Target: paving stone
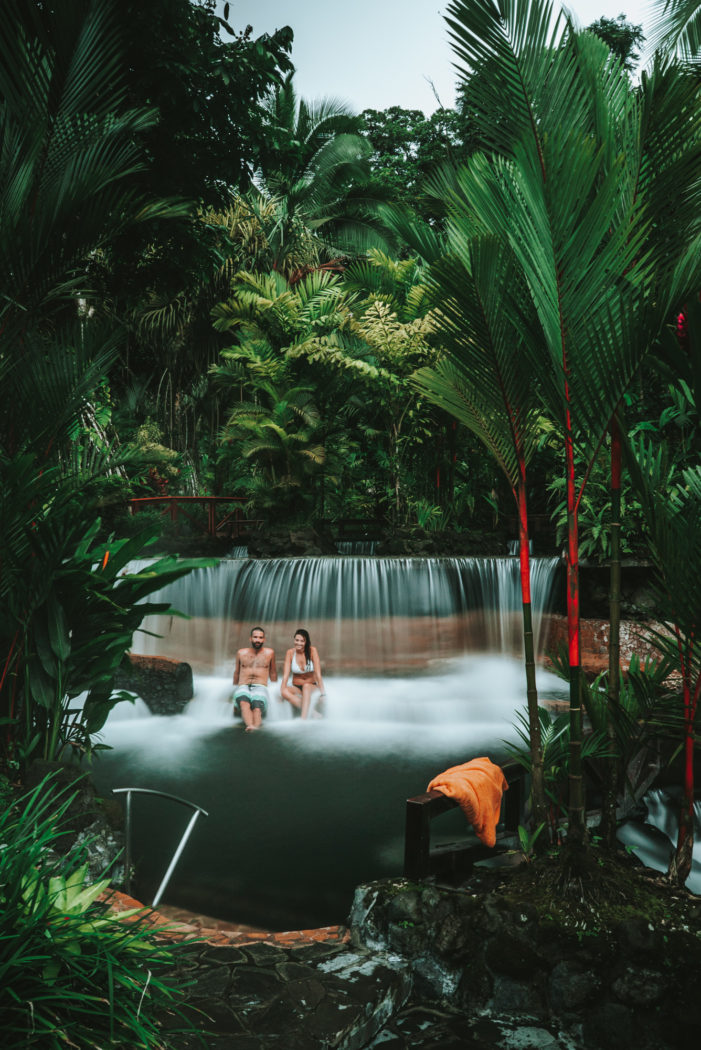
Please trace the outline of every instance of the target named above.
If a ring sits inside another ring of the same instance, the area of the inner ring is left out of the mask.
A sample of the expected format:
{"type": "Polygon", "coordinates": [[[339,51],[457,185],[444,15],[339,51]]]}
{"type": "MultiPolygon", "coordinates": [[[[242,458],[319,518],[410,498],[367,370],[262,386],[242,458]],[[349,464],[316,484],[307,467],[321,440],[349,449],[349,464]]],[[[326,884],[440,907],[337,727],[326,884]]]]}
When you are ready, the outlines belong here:
{"type": "Polygon", "coordinates": [[[314,1010],[325,997],[327,993],[323,983],[317,979],[312,978],[302,981],[297,981],[291,982],[285,986],[285,995],[294,1001],[298,1002],[303,1011],[307,1011],[314,1010]]]}
{"type": "Polygon", "coordinates": [[[220,998],[205,998],[194,1003],[200,1014],[197,1024],[198,1030],[217,1033],[232,1033],[239,1034],[244,1031],[244,1027],[234,1011],[220,998]]]}
{"type": "Polygon", "coordinates": [[[256,965],[271,965],[277,962],[283,962],[286,958],[286,954],[284,949],[275,945],[263,942],[255,944],[249,945],[243,949],[247,958],[256,965]]]}
{"type": "Polygon", "coordinates": [[[231,983],[231,973],[228,967],[222,966],[200,968],[194,972],[194,982],[190,989],[189,996],[195,999],[217,997],[224,997],[231,983]]]}
{"type": "Polygon", "coordinates": [[[248,958],[244,951],[239,948],[228,946],[207,946],[200,956],[200,959],[205,962],[218,963],[223,963],[229,965],[233,965],[247,962],[248,958]]]}
{"type": "Polygon", "coordinates": [[[302,944],[289,950],[289,958],[300,963],[312,965],[316,964],[337,954],[339,947],[337,943],[327,942],[311,942],[302,944]]]}
{"type": "Polygon", "coordinates": [[[316,972],[315,968],[311,966],[301,964],[295,961],[291,961],[287,959],[275,967],[276,972],[280,975],[281,979],[286,982],[295,981],[304,981],[315,976],[316,972]]]}
{"type": "Polygon", "coordinates": [[[232,975],[232,983],[229,997],[231,1002],[240,1002],[246,1005],[259,1004],[267,1001],[282,991],[283,983],[275,970],[258,968],[253,966],[242,965],[235,968],[232,975]]]}

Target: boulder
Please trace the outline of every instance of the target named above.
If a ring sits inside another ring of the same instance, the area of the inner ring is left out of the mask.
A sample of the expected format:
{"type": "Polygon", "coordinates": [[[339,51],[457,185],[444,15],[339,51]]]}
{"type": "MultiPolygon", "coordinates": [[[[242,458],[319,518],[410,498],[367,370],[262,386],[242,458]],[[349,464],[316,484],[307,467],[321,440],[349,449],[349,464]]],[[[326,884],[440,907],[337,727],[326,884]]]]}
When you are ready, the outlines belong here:
{"type": "Polygon", "coordinates": [[[193,696],[193,681],[192,670],[189,664],[174,659],[129,654],[115,676],[114,688],[127,690],[136,694],[144,700],[153,714],[168,715],[180,713],[193,696]]]}

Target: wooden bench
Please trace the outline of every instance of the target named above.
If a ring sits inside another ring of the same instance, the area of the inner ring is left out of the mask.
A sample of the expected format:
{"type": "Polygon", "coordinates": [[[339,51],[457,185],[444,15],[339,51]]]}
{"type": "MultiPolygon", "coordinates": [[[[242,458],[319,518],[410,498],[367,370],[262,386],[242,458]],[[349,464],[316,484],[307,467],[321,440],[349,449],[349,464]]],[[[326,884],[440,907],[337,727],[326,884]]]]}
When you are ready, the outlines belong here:
{"type": "Polygon", "coordinates": [[[408,799],[406,804],[404,875],[411,879],[421,879],[431,875],[445,875],[468,874],[475,862],[505,852],[508,847],[505,843],[500,844],[500,838],[517,833],[526,801],[526,771],[518,763],[512,762],[501,766],[510,788],[505,792],[502,801],[501,819],[497,829],[497,843],[493,849],[479,842],[450,843],[431,848],[431,820],[459,806],[457,801],[434,790],[408,799]]]}

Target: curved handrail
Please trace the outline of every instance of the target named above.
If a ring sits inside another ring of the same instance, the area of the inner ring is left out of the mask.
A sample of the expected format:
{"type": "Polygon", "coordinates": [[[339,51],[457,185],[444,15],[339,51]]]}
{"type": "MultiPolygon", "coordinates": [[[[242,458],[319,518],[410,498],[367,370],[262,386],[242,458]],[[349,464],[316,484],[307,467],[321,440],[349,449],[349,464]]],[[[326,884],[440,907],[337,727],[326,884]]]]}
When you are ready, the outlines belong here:
{"type": "Polygon", "coordinates": [[[113,788],[113,794],[126,794],[125,863],[125,884],[127,893],[131,894],[131,800],[132,794],[140,794],[160,797],[188,807],[194,811],[177,847],[159,887],[153,899],[151,906],[155,908],[159,903],[176,865],[183,851],[192,830],[200,814],[208,816],[207,811],[190,801],[168,793],[152,789],[133,787],[113,788]]]}
{"type": "Polygon", "coordinates": [[[125,788],[116,788],[112,789],[114,794],[123,793],[131,793],[148,794],[165,798],[187,806],[197,810],[205,816],[209,815],[207,811],[191,802],[174,795],[153,789],[130,787],[125,788]]]}

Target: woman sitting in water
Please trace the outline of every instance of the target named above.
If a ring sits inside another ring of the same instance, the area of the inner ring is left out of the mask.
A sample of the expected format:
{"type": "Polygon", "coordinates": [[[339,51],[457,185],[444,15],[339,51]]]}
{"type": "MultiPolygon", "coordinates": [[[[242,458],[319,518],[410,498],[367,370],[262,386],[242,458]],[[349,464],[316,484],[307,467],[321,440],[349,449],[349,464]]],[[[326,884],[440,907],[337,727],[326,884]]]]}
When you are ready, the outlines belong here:
{"type": "Polygon", "coordinates": [[[315,714],[319,714],[325,694],[318,651],[310,642],[310,636],[308,630],[300,628],[294,634],[294,647],[286,651],[282,680],[281,696],[291,704],[300,714],[304,720],[308,717],[313,693],[319,688],[320,692],[315,714]],[[288,682],[292,674],[292,684],[288,682]]]}

